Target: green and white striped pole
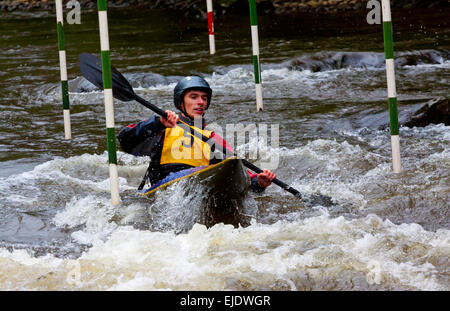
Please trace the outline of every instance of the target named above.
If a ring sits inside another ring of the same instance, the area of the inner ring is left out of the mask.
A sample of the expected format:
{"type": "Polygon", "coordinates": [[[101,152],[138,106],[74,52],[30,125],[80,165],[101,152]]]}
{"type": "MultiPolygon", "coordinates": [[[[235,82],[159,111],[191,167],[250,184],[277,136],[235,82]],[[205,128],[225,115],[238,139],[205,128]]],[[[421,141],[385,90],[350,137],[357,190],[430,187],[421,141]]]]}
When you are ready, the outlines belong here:
{"type": "Polygon", "coordinates": [[[110,185],[112,204],[116,205],[120,204],[119,188],[118,181],[117,157],[116,144],[116,137],[114,119],[113,94],[112,91],[112,81],[110,57],[107,11],[107,7],[106,0],[97,0],[99,21],[100,41],[101,50],[102,72],[103,78],[104,98],[106,122],[106,126],[107,144],[109,164],[110,181],[110,185]]]}
{"type": "Polygon", "coordinates": [[[57,32],[58,43],[59,57],[60,67],[61,89],[62,98],[63,114],[64,125],[65,139],[71,139],[70,105],[69,102],[68,86],[67,71],[66,58],[65,43],[65,39],[63,21],[63,15],[62,0],[56,0],[56,10],[57,32]]]}
{"type": "Polygon", "coordinates": [[[210,54],[215,54],[215,36],[214,31],[213,12],[213,7],[212,0],[207,0],[207,10],[208,24],[209,42],[210,50],[210,54]]]}
{"type": "Polygon", "coordinates": [[[260,63],[259,50],[258,27],[258,20],[256,6],[256,0],[249,0],[250,12],[250,18],[251,30],[252,42],[253,60],[255,81],[256,99],[257,111],[263,110],[262,86],[261,85],[261,74],[260,63]]]}
{"type": "Polygon", "coordinates": [[[383,29],[384,47],[386,62],[387,89],[388,97],[388,102],[390,122],[391,143],[392,153],[393,173],[401,173],[400,149],[399,134],[399,127],[397,105],[397,101],[395,77],[393,40],[393,32],[391,15],[390,4],[390,0],[382,0],[383,29]]]}

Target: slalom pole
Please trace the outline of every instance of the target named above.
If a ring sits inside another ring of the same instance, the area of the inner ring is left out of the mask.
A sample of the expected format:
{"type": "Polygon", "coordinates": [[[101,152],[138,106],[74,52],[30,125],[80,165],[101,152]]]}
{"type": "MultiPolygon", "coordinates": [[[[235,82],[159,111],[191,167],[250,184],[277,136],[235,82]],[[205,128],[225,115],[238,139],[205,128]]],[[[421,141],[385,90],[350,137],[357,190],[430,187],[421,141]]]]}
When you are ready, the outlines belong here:
{"type": "Polygon", "coordinates": [[[208,25],[209,41],[210,50],[210,54],[215,54],[215,36],[214,31],[213,12],[213,7],[212,0],[206,0],[207,6],[208,25]]]}
{"type": "Polygon", "coordinates": [[[263,110],[262,88],[261,83],[261,73],[259,51],[258,26],[258,22],[256,6],[256,0],[249,0],[250,12],[251,35],[252,37],[253,62],[254,68],[255,83],[256,99],[257,111],[263,110]]]}
{"type": "Polygon", "coordinates": [[[106,123],[107,146],[109,163],[110,185],[112,204],[116,205],[120,204],[119,188],[118,181],[117,157],[116,144],[116,137],[114,119],[114,110],[113,103],[112,82],[109,41],[106,0],[97,0],[99,22],[100,40],[102,68],[103,78],[104,99],[106,123]]]}
{"type": "Polygon", "coordinates": [[[400,149],[399,136],[399,125],[398,118],[397,101],[395,77],[394,57],[393,40],[393,32],[391,15],[390,2],[389,0],[382,0],[383,29],[384,45],[386,67],[387,85],[388,103],[390,122],[391,145],[392,153],[393,173],[401,173],[400,149]]]}
{"type": "Polygon", "coordinates": [[[67,72],[65,44],[65,39],[63,21],[63,15],[62,0],[56,0],[56,11],[57,33],[58,43],[59,57],[60,67],[61,89],[62,98],[63,114],[64,125],[65,139],[71,139],[70,105],[69,102],[68,85],[67,72]]]}

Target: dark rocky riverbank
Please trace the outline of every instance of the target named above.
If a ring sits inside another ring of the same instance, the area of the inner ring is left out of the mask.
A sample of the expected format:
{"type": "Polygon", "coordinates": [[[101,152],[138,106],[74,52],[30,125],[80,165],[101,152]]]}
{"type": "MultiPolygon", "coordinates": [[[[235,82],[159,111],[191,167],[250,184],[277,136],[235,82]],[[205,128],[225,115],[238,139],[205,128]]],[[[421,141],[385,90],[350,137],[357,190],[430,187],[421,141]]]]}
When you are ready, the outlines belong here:
{"type": "MultiPolygon", "coordinates": [[[[256,0],[258,9],[258,14],[264,14],[271,13],[280,14],[300,12],[305,13],[310,12],[335,13],[341,11],[365,10],[369,0],[295,0],[291,1],[287,0],[256,0]]],[[[119,8],[172,9],[185,11],[187,15],[193,15],[206,16],[206,0],[201,0],[112,0],[107,2],[109,8],[119,8]]],[[[6,11],[25,10],[54,10],[55,5],[55,1],[45,0],[0,0],[0,10],[6,11]]],[[[450,7],[448,0],[391,0],[391,8],[446,8],[450,7]]],[[[248,7],[248,0],[219,0],[213,2],[216,15],[245,12],[247,15],[248,7]]],[[[96,9],[97,1],[93,0],[77,0],[83,9],[96,9]]],[[[64,5],[70,1],[64,0],[64,5]]]]}
{"type": "Polygon", "coordinates": [[[433,99],[426,103],[410,117],[408,121],[404,123],[405,126],[410,127],[422,127],[426,126],[430,124],[438,124],[442,123],[449,127],[450,123],[450,102],[448,98],[439,97],[434,99],[433,99]]]}

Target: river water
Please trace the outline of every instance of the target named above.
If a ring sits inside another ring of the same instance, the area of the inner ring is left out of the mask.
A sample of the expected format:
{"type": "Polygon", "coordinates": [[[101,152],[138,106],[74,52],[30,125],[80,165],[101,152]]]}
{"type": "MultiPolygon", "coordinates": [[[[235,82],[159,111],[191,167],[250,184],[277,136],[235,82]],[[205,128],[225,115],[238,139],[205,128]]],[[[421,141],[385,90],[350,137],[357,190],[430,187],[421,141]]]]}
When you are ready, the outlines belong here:
{"type": "MultiPolygon", "coordinates": [[[[226,128],[227,124],[257,125],[279,126],[279,141],[269,135],[270,144],[253,135],[234,147],[244,156],[258,155],[252,161],[259,165],[271,159],[278,159],[275,172],[279,178],[306,195],[317,193],[329,196],[337,203],[333,207],[308,206],[276,186],[271,186],[263,194],[252,194],[245,203],[252,224],[241,228],[220,224],[208,228],[195,222],[195,198],[182,196],[176,186],[151,201],[136,195],[135,191],[146,169],[148,158],[138,158],[118,151],[121,205],[110,204],[108,160],[106,146],[103,95],[81,77],[77,64],[78,55],[83,52],[99,54],[98,20],[96,12],[82,9],[81,24],[66,25],[66,40],[73,140],[64,139],[54,12],[0,12],[0,108],[0,290],[446,290],[450,289],[449,270],[450,128],[442,124],[416,128],[400,127],[402,172],[397,175],[392,172],[382,31],[381,25],[367,25],[365,12],[330,16],[325,15],[259,16],[264,112],[256,112],[249,19],[246,15],[216,18],[215,25],[217,54],[210,56],[206,21],[166,11],[137,11],[110,9],[108,13],[112,64],[127,77],[139,95],[164,109],[172,109],[172,90],[182,75],[203,74],[214,90],[213,101],[207,115],[208,122],[226,128]],[[155,216],[156,210],[165,210],[169,218],[162,220],[155,216]]],[[[434,97],[449,97],[450,39],[449,10],[394,11],[393,16],[397,87],[400,121],[434,97]]],[[[116,130],[151,116],[152,112],[136,102],[122,102],[115,100],[116,130]]]]}

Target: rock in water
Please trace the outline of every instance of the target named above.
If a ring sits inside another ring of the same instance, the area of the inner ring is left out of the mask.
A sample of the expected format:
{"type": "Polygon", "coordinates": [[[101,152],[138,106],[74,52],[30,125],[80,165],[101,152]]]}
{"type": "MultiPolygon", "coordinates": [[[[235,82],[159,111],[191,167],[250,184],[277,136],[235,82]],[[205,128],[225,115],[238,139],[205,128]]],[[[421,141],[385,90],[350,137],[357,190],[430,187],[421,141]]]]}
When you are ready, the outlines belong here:
{"type": "Polygon", "coordinates": [[[97,91],[99,91],[99,88],[98,88],[93,84],[87,80],[83,77],[76,77],[76,78],[70,81],[69,82],[69,92],[82,93],[97,91]]]}
{"type": "Polygon", "coordinates": [[[450,125],[450,107],[449,100],[445,98],[439,97],[434,99],[433,99],[428,102],[418,110],[411,116],[410,120],[405,123],[404,122],[404,126],[413,127],[423,127],[429,124],[436,124],[443,123],[447,126],[450,125]]]}

